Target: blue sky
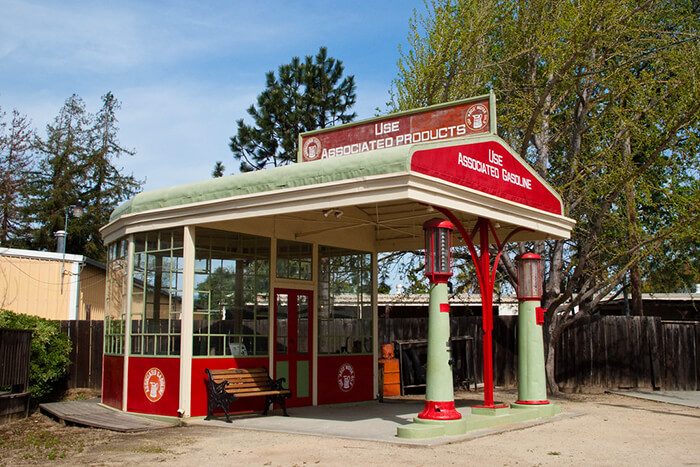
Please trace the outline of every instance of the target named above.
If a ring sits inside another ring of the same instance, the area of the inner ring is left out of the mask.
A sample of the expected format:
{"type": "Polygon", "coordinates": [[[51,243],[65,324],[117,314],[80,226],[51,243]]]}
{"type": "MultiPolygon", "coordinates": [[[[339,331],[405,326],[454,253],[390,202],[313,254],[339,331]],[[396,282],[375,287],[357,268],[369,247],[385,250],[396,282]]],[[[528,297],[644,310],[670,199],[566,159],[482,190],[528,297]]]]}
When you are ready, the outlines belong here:
{"type": "Polygon", "coordinates": [[[396,75],[400,43],[405,45],[413,10],[424,12],[424,0],[360,1],[349,2],[241,1],[25,1],[3,0],[0,24],[0,107],[8,114],[13,108],[28,116],[41,137],[45,136],[45,126],[56,117],[66,98],[75,93],[81,96],[92,114],[100,108],[100,97],[110,90],[123,104],[118,114],[121,145],[136,150],[136,156],[119,161],[125,172],[146,180],[144,190],[209,178],[216,160],[223,160],[227,174],[238,170],[227,145],[236,128],[235,124],[264,88],[264,74],[295,57],[315,54],[321,46],[327,46],[330,55],[343,61],[346,74],[355,75],[358,99],[355,109],[360,119],[374,116],[376,107],[385,108],[392,80],[396,75]]]}

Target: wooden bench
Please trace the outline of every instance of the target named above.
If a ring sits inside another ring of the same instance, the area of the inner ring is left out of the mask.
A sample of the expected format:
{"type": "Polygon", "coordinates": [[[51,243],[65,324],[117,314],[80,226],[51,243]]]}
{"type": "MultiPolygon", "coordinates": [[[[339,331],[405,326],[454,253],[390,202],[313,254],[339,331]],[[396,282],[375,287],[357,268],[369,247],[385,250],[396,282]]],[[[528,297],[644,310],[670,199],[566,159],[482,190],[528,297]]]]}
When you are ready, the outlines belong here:
{"type": "Polygon", "coordinates": [[[274,380],[270,378],[266,368],[243,369],[232,369],[204,369],[208,377],[207,383],[208,391],[208,412],[205,420],[209,420],[217,408],[222,408],[226,416],[226,422],[231,423],[228,409],[229,404],[240,398],[255,397],[266,397],[263,415],[267,415],[270,404],[279,404],[282,408],[284,416],[288,416],[286,409],[286,399],[292,396],[291,390],[281,387],[286,378],[274,380]]]}

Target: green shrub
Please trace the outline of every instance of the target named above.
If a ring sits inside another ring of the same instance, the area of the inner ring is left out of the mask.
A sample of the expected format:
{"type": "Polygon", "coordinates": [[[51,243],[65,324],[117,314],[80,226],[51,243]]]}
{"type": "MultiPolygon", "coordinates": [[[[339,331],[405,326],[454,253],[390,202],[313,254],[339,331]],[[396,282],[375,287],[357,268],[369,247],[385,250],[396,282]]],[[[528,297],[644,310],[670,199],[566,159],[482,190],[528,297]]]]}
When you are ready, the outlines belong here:
{"type": "Polygon", "coordinates": [[[29,329],[33,331],[31,344],[30,375],[29,390],[33,399],[40,399],[51,392],[64,376],[70,363],[69,356],[71,349],[70,341],[67,335],[61,333],[59,323],[34,316],[18,314],[4,310],[0,310],[0,327],[19,329],[29,329]]]}

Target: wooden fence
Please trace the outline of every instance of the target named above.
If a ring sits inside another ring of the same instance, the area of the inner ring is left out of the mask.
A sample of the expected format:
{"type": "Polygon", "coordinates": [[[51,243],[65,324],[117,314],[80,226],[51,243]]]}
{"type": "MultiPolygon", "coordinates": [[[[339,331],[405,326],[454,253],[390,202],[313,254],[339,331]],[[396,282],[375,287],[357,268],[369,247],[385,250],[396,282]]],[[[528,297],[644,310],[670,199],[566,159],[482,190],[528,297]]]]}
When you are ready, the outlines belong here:
{"type": "Polygon", "coordinates": [[[71,364],[68,369],[67,388],[84,388],[101,389],[102,375],[102,368],[104,321],[72,320],[70,321],[60,321],[61,331],[70,337],[72,345],[70,356],[71,364]]]}
{"type": "MultiPolygon", "coordinates": [[[[555,373],[560,389],[564,391],[580,391],[589,388],[618,389],[625,388],[680,390],[700,390],[700,323],[692,321],[664,321],[656,317],[593,316],[582,319],[565,330],[557,348],[555,357],[555,373]]],[[[496,317],[494,321],[493,340],[494,384],[500,386],[517,387],[517,317],[496,317]]],[[[401,318],[379,319],[379,345],[392,343],[396,340],[427,339],[427,318],[401,318]]],[[[482,383],[482,334],[480,317],[453,317],[451,321],[451,336],[467,335],[474,337],[477,365],[476,379],[482,383]]]]}
{"type": "MultiPolygon", "coordinates": [[[[700,323],[693,321],[664,321],[655,317],[592,316],[582,319],[565,330],[556,352],[555,372],[558,383],[562,391],[580,391],[589,388],[617,389],[626,388],[677,390],[700,390],[700,323]]],[[[86,387],[100,389],[102,373],[103,321],[61,321],[61,329],[70,336],[73,344],[68,382],[68,388],[86,387]]],[[[517,386],[517,317],[507,316],[494,318],[493,342],[494,385],[513,388],[517,386]]],[[[379,346],[399,340],[426,339],[428,322],[426,318],[391,318],[379,320],[379,346]]],[[[481,317],[453,317],[451,321],[451,336],[473,336],[476,365],[476,380],[482,382],[482,344],[481,317]]]]}
{"type": "Polygon", "coordinates": [[[576,391],[586,387],[599,387],[608,389],[629,388],[674,390],[700,390],[700,369],[700,323],[693,321],[664,321],[656,317],[591,316],[582,319],[565,330],[556,352],[556,375],[560,388],[565,391],[576,391]]]}
{"type": "Polygon", "coordinates": [[[15,418],[28,416],[30,395],[28,391],[32,330],[0,328],[0,424],[15,418]]]}
{"type": "MultiPolygon", "coordinates": [[[[495,318],[493,331],[494,373],[494,384],[506,387],[515,387],[517,383],[517,317],[507,316],[495,318]]],[[[394,318],[380,319],[378,324],[379,332],[379,345],[390,344],[397,340],[427,339],[428,317],[422,318],[394,318]]],[[[462,336],[469,336],[473,338],[473,349],[475,353],[476,367],[476,378],[479,383],[483,382],[482,372],[483,364],[483,356],[482,352],[483,344],[481,325],[482,317],[452,317],[450,324],[450,333],[451,337],[462,336]]]]}

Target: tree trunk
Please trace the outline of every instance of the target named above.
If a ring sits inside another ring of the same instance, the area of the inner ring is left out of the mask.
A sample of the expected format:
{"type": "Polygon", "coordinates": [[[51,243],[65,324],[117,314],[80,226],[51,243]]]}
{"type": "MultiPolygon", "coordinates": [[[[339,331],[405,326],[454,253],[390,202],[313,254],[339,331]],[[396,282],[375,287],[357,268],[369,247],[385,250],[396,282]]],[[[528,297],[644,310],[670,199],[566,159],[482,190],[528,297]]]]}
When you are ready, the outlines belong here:
{"type": "MultiPolygon", "coordinates": [[[[631,315],[644,316],[642,296],[642,275],[638,260],[635,260],[630,267],[630,289],[632,301],[631,304],[631,315]]],[[[637,210],[634,187],[630,181],[625,188],[626,208],[629,225],[631,245],[639,245],[639,240],[637,234],[638,225],[637,210]]],[[[632,170],[632,160],[631,137],[627,136],[623,145],[623,151],[629,170],[632,170]]]]}
{"type": "Polygon", "coordinates": [[[562,333],[562,320],[563,319],[554,314],[545,329],[545,372],[548,392],[551,394],[559,392],[559,388],[556,380],[555,367],[556,345],[557,346],[562,333]]]}

